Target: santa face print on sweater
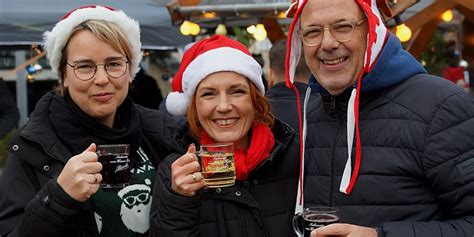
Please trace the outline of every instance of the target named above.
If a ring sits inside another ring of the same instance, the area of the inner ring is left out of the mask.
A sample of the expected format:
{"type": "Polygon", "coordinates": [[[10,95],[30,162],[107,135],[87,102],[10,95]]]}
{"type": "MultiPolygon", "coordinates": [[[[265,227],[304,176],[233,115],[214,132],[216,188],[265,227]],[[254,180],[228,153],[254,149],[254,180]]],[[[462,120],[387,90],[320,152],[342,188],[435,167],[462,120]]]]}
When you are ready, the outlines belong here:
{"type": "Polygon", "coordinates": [[[130,230],[140,233],[144,233],[148,230],[149,226],[149,220],[148,216],[150,212],[151,202],[151,187],[147,186],[146,184],[152,184],[148,179],[145,180],[145,185],[141,184],[127,186],[128,189],[123,189],[118,193],[121,199],[123,200],[120,211],[120,215],[125,226],[130,230]],[[143,215],[145,213],[148,215],[143,215]]]}
{"type": "Polygon", "coordinates": [[[149,216],[152,199],[152,192],[155,170],[142,148],[138,148],[135,159],[141,159],[137,166],[131,168],[131,184],[121,189],[111,190],[100,189],[92,198],[95,212],[95,217],[98,229],[101,236],[111,236],[115,237],[124,236],[148,236],[149,222],[149,216]]]}

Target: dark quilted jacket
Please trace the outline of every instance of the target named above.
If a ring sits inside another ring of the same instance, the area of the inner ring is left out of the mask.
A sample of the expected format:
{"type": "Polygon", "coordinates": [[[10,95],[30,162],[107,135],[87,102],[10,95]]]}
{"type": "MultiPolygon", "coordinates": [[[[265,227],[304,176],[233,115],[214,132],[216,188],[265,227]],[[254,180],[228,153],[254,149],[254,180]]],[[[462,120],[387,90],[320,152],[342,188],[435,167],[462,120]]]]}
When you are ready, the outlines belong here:
{"type": "MultiPolygon", "coordinates": [[[[352,192],[348,195],[339,192],[339,186],[347,157],[346,110],[350,89],[335,97],[323,92],[315,92],[311,95],[307,112],[308,135],[306,139],[305,180],[305,207],[316,205],[338,206],[341,210],[341,222],[378,228],[379,236],[394,237],[474,237],[474,99],[447,80],[421,73],[407,77],[392,85],[386,85],[374,90],[367,89],[361,94],[359,119],[362,148],[362,159],[358,179],[352,192]]],[[[403,73],[408,67],[394,67],[391,76],[385,70],[390,67],[390,62],[381,62],[376,79],[381,80],[403,73]]],[[[401,62],[402,58],[394,55],[394,63],[401,62]]],[[[386,59],[383,53],[379,60],[386,59]]],[[[352,154],[356,154],[354,145],[352,154]]]]}
{"type": "MultiPolygon", "coordinates": [[[[298,145],[294,143],[294,133],[292,129],[280,122],[276,122],[273,131],[275,138],[275,146],[269,157],[260,164],[250,175],[248,179],[242,182],[237,181],[235,186],[223,188],[205,190],[198,196],[190,198],[176,194],[171,190],[170,169],[171,163],[182,155],[186,150],[179,154],[172,155],[161,163],[158,170],[152,207],[150,232],[151,236],[182,237],[190,236],[215,237],[277,237],[282,236],[289,237],[294,236],[291,221],[294,214],[299,163],[298,156],[298,145]]],[[[192,141],[187,139],[186,146],[192,141]]]]}

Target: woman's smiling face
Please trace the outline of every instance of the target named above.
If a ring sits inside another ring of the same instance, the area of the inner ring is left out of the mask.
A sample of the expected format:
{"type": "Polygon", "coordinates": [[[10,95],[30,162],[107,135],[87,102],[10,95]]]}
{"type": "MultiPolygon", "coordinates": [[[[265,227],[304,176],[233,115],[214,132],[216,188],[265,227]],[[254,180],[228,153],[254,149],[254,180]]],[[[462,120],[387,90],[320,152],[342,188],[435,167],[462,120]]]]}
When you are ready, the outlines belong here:
{"type": "Polygon", "coordinates": [[[90,30],[84,30],[76,32],[70,39],[67,46],[68,64],[74,65],[86,62],[100,65],[92,78],[88,80],[81,80],[76,77],[73,67],[68,66],[64,77],[64,86],[73,100],[86,114],[107,126],[112,127],[117,109],[124,101],[128,93],[129,85],[132,80],[128,65],[125,73],[121,76],[117,78],[112,78],[106,73],[104,64],[115,60],[126,60],[126,56],[116,51],[106,42],[97,38],[90,30]]]}
{"type": "Polygon", "coordinates": [[[249,144],[249,138],[248,133],[255,119],[255,109],[252,103],[249,81],[242,75],[232,72],[223,71],[211,74],[201,81],[196,90],[195,99],[197,114],[199,122],[208,135],[216,142],[222,143],[225,142],[233,142],[236,148],[247,148],[249,144]]]}

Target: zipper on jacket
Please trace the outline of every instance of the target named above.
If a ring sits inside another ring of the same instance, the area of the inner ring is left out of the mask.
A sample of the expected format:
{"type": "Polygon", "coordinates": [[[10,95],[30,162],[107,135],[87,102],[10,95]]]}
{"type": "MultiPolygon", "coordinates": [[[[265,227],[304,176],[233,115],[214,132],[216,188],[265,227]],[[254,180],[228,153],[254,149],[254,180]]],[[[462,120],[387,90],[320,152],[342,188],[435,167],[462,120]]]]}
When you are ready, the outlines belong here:
{"type": "Polygon", "coordinates": [[[330,109],[334,111],[336,108],[336,100],[334,96],[331,96],[330,109]]]}
{"type": "MultiPolygon", "coordinates": [[[[334,197],[335,175],[336,158],[336,154],[335,154],[338,142],[342,134],[343,120],[344,116],[342,116],[341,110],[337,111],[338,116],[339,124],[336,137],[334,143],[332,150],[331,157],[331,179],[329,207],[334,205],[333,201],[334,197]]],[[[335,99],[336,98],[332,97],[331,102],[331,107],[332,107],[334,102],[334,110],[335,108],[335,99]]]]}

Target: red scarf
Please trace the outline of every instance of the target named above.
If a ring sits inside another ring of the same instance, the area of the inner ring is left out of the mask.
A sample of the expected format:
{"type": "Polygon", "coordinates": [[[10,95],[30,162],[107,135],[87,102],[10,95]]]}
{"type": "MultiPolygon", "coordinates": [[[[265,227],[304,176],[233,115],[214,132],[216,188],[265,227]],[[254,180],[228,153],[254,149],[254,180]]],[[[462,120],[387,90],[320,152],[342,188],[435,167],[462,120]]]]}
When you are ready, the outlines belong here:
{"type": "MultiPolygon", "coordinates": [[[[254,123],[251,129],[251,135],[250,144],[247,150],[234,149],[234,156],[236,171],[236,180],[246,180],[249,174],[264,160],[268,157],[270,153],[273,148],[275,142],[273,134],[269,126],[262,123],[254,123]]],[[[201,144],[207,144],[214,143],[213,139],[202,129],[201,136],[201,144]]]]}

